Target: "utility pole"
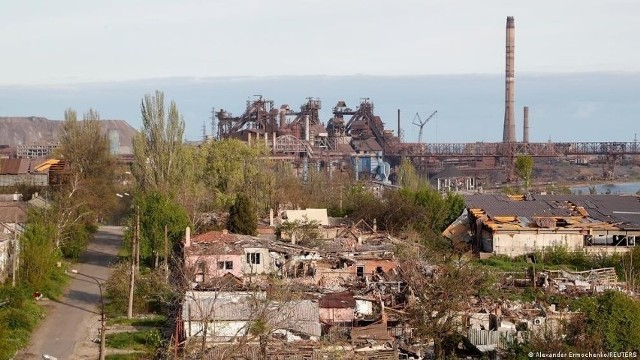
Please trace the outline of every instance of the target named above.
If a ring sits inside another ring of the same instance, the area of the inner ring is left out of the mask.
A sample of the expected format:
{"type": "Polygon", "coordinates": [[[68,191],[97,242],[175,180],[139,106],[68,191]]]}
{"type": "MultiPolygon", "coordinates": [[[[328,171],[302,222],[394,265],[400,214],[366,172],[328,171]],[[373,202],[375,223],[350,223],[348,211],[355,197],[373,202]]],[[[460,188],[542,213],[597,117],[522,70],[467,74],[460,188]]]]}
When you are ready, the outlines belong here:
{"type": "Polygon", "coordinates": [[[167,225],[165,225],[164,230],[164,266],[165,276],[167,280],[169,276],[169,271],[168,260],[169,256],[168,243],[168,229],[167,225]]]}
{"type": "Polygon", "coordinates": [[[136,242],[135,241],[136,247],[135,252],[136,258],[136,271],[139,271],[140,265],[140,213],[139,206],[136,206],[136,238],[135,236],[136,242]]]}
{"type": "Polygon", "coordinates": [[[106,355],[106,321],[104,307],[104,300],[102,288],[102,284],[96,277],[78,272],[77,270],[73,269],[71,272],[78,275],[84,276],[93,280],[99,287],[100,299],[101,313],[100,311],[101,320],[100,343],[99,356],[99,360],[104,360],[106,355]]]}
{"type": "Polygon", "coordinates": [[[18,228],[17,215],[14,221],[14,233],[13,250],[12,273],[12,287],[16,287],[16,278],[18,262],[19,250],[18,239],[18,235],[17,226],[18,228]]]}
{"type": "Polygon", "coordinates": [[[137,253],[136,249],[139,247],[137,246],[138,240],[138,228],[139,224],[138,217],[138,208],[136,205],[136,223],[134,231],[132,237],[132,247],[130,276],[129,293],[128,303],[127,318],[130,319],[133,317],[133,303],[135,284],[136,263],[137,253]]]}

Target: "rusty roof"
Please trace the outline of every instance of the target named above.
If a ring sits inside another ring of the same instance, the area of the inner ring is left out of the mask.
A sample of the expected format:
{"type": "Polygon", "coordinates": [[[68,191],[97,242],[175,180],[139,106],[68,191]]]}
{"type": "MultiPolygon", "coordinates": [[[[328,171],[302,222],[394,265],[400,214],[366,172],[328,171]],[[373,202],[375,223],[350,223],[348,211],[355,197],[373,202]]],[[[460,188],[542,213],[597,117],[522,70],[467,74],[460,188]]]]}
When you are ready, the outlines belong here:
{"type": "Polygon", "coordinates": [[[230,234],[226,232],[220,231],[210,231],[204,233],[193,236],[191,239],[192,244],[195,243],[202,243],[223,242],[233,242],[237,240],[236,234],[230,234]]]}
{"type": "Polygon", "coordinates": [[[226,233],[221,231],[211,231],[194,236],[191,239],[191,246],[185,248],[185,253],[188,255],[220,255],[225,254],[229,255],[233,254],[238,255],[244,253],[243,247],[263,247],[263,245],[251,236],[226,233]]]}
{"type": "Polygon", "coordinates": [[[0,159],[0,175],[11,175],[26,174],[30,173],[37,172],[37,167],[43,163],[47,160],[43,158],[18,158],[16,159],[0,159]]]}
{"type": "Polygon", "coordinates": [[[319,300],[319,308],[353,308],[356,304],[353,293],[349,292],[342,292],[338,293],[334,293],[324,294],[319,300]]]}
{"type": "Polygon", "coordinates": [[[380,151],[384,150],[382,148],[375,139],[376,138],[369,138],[365,140],[352,140],[352,144],[353,148],[357,151],[380,151]]]}
{"type": "Polygon", "coordinates": [[[19,174],[20,164],[20,163],[22,159],[0,159],[0,175],[15,175],[19,174]]]}

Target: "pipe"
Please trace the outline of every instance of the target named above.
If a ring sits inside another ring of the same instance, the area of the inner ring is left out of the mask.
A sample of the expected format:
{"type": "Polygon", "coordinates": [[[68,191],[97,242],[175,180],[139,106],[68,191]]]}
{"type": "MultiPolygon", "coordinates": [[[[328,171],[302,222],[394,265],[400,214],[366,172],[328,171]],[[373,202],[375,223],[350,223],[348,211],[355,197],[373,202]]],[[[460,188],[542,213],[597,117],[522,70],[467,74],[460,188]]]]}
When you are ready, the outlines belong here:
{"type": "Polygon", "coordinates": [[[397,135],[400,141],[402,141],[401,130],[401,113],[400,109],[397,109],[397,135]]]}
{"type": "Polygon", "coordinates": [[[305,115],[305,140],[308,141],[310,140],[310,128],[309,130],[310,124],[309,115],[305,115]]]}
{"type": "Polygon", "coordinates": [[[523,132],[523,143],[528,143],[529,141],[529,107],[525,105],[524,109],[524,113],[523,132]]]}
{"type": "Polygon", "coordinates": [[[515,95],[515,31],[514,18],[510,16],[507,17],[506,32],[506,44],[505,89],[505,112],[503,134],[503,142],[516,142],[515,130],[514,111],[515,95]]]}

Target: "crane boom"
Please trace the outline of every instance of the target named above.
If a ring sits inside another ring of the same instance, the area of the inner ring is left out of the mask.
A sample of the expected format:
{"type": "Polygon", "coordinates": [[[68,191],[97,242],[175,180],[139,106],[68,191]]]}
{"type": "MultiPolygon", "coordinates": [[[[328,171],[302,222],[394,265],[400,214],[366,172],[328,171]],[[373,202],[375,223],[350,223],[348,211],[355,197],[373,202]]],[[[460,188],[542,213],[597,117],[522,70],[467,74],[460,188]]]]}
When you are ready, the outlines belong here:
{"type": "Polygon", "coordinates": [[[422,139],[423,129],[427,122],[428,122],[434,117],[437,112],[437,110],[436,110],[423,121],[420,117],[419,113],[416,113],[413,123],[414,125],[419,126],[418,143],[422,143],[422,139]],[[417,118],[417,123],[416,121],[417,118]]]}

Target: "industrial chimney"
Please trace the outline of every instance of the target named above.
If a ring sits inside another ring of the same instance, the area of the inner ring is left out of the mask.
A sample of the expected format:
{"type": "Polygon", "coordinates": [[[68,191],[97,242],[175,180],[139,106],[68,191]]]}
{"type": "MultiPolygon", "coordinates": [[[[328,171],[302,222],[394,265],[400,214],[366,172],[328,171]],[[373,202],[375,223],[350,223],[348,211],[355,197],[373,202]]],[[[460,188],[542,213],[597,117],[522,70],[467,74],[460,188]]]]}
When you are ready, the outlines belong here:
{"type": "Polygon", "coordinates": [[[400,141],[401,143],[402,141],[401,124],[401,110],[399,109],[397,109],[397,135],[400,141]]]}
{"type": "Polygon", "coordinates": [[[515,33],[514,18],[511,16],[507,17],[506,32],[506,58],[505,81],[505,111],[503,135],[503,142],[516,142],[515,131],[515,111],[514,107],[515,95],[515,86],[514,82],[515,74],[514,60],[515,52],[515,33]]]}
{"type": "Polygon", "coordinates": [[[529,107],[525,105],[524,109],[524,113],[523,130],[523,138],[522,142],[524,143],[528,143],[529,141],[529,107]]]}

